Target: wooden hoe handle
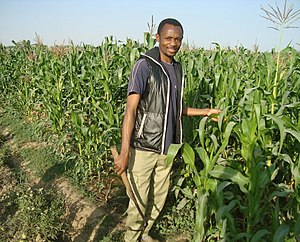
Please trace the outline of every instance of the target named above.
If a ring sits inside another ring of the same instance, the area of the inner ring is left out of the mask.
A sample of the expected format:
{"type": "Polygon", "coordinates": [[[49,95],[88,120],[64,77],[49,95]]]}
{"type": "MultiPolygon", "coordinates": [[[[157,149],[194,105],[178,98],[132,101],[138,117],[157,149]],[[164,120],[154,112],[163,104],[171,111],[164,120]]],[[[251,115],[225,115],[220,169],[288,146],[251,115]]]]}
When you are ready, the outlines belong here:
{"type": "MultiPolygon", "coordinates": [[[[147,225],[147,221],[143,213],[140,208],[135,196],[132,190],[131,186],[129,182],[125,171],[121,173],[121,178],[124,185],[126,189],[127,194],[129,197],[134,203],[138,211],[142,218],[144,223],[142,229],[143,231],[147,225]]],[[[117,150],[115,146],[111,147],[111,152],[114,159],[115,160],[119,155],[117,150]]]]}

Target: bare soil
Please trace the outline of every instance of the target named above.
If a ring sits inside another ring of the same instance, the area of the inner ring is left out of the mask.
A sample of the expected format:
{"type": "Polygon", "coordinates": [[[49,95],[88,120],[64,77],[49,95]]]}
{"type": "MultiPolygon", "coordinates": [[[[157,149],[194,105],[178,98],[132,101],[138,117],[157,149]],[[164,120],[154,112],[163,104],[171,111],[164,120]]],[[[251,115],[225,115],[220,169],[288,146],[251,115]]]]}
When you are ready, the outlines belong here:
{"type": "MultiPolygon", "coordinates": [[[[45,143],[32,142],[24,143],[21,147],[15,143],[14,139],[8,128],[0,130],[0,137],[2,137],[2,143],[0,142],[0,148],[5,143],[9,148],[11,153],[5,165],[0,165],[0,204],[5,198],[6,194],[16,189],[17,183],[16,177],[13,170],[20,169],[25,172],[32,186],[42,187],[46,189],[54,189],[65,201],[65,220],[68,221],[69,226],[63,237],[58,241],[63,242],[71,241],[78,242],[118,241],[123,241],[123,234],[125,230],[124,221],[126,209],[128,201],[125,191],[120,179],[116,177],[107,177],[103,180],[99,182],[96,178],[90,180],[89,186],[89,192],[94,195],[92,200],[85,196],[78,188],[74,187],[68,179],[62,176],[50,181],[45,181],[41,178],[36,176],[33,171],[29,169],[30,160],[23,160],[18,157],[18,151],[24,148],[38,148],[48,145],[45,143]]],[[[162,239],[162,241],[188,241],[183,238],[177,237],[175,238],[162,239]]],[[[0,216],[0,219],[8,219],[4,216],[0,216]]],[[[0,213],[5,212],[0,207],[0,213]]]]}
{"type": "MultiPolygon", "coordinates": [[[[90,180],[89,192],[94,193],[94,199],[90,199],[83,195],[78,188],[74,187],[68,179],[64,177],[59,177],[53,180],[45,182],[41,177],[35,176],[34,172],[29,168],[30,160],[25,161],[18,157],[18,150],[31,148],[33,149],[48,145],[45,143],[30,142],[22,144],[22,147],[16,144],[13,137],[8,128],[0,130],[0,135],[2,138],[2,143],[0,143],[0,147],[4,145],[8,146],[10,151],[9,159],[7,159],[5,165],[0,165],[0,203],[6,199],[6,195],[11,193],[17,186],[17,178],[14,171],[20,169],[26,174],[32,186],[55,190],[64,199],[66,208],[65,215],[65,219],[69,224],[69,228],[64,237],[64,241],[72,241],[81,242],[98,241],[114,233],[120,238],[125,229],[123,224],[124,216],[128,199],[119,179],[114,177],[107,177],[105,186],[100,189],[95,180],[90,180]]],[[[0,219],[7,219],[6,216],[0,216],[0,219]]],[[[0,213],[5,212],[0,209],[0,213]]]]}

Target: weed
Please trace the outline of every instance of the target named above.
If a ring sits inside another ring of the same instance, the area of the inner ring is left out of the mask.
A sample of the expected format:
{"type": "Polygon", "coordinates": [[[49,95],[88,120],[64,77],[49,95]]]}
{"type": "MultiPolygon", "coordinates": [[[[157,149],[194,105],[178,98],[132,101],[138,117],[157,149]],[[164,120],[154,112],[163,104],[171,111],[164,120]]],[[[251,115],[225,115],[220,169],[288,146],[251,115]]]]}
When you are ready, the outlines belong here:
{"type": "Polygon", "coordinates": [[[60,233],[63,233],[65,228],[65,224],[63,220],[64,207],[64,203],[62,199],[57,197],[52,191],[46,191],[42,188],[34,188],[25,183],[23,183],[18,187],[16,192],[10,195],[10,198],[5,201],[7,208],[16,209],[16,213],[8,217],[6,221],[0,225],[0,234],[2,238],[11,241],[24,240],[29,241],[33,241],[38,238],[47,241],[57,239],[60,233]]]}
{"type": "Polygon", "coordinates": [[[6,146],[2,143],[1,136],[0,138],[0,166],[7,164],[7,160],[8,160],[10,153],[9,155],[9,150],[7,146],[6,146]]]}
{"type": "Polygon", "coordinates": [[[194,210],[191,206],[193,205],[189,204],[184,207],[185,208],[180,209],[175,205],[168,206],[167,204],[165,208],[155,225],[155,233],[158,233],[163,236],[175,235],[179,235],[183,234],[187,236],[188,237],[192,237],[193,232],[195,227],[195,219],[194,210]]]}

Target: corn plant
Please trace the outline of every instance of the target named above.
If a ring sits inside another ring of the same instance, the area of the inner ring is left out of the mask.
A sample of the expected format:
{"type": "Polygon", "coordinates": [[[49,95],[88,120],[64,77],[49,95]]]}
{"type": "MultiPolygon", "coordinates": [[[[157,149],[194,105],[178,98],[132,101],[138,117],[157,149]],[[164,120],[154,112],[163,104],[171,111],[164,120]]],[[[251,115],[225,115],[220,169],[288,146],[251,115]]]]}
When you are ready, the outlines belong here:
{"type": "MultiPolygon", "coordinates": [[[[204,143],[204,136],[208,134],[204,127],[208,118],[206,117],[200,121],[199,133],[200,143],[203,145],[195,149],[201,159],[203,168],[199,169],[196,165],[195,158],[195,154],[192,148],[187,143],[178,145],[172,144],[168,152],[167,162],[172,162],[177,154],[180,148],[182,148],[182,156],[188,170],[192,173],[191,177],[195,185],[195,189],[193,190],[188,187],[181,188],[184,193],[190,198],[194,198],[195,193],[195,201],[196,215],[195,219],[196,221],[196,225],[194,239],[196,241],[202,241],[205,235],[204,224],[207,217],[207,212],[208,202],[210,194],[216,191],[217,185],[217,181],[211,178],[210,174],[215,166],[221,154],[225,149],[228,143],[231,132],[234,126],[234,122],[231,122],[227,125],[223,135],[219,135],[219,140],[214,133],[215,129],[213,126],[209,125],[212,133],[210,133],[210,140],[204,143]]],[[[222,128],[220,124],[219,128],[222,128]]]]}
{"type": "MultiPolygon", "coordinates": [[[[242,47],[236,50],[222,49],[216,44],[216,49],[211,51],[195,50],[188,54],[184,52],[180,57],[183,63],[188,63],[184,67],[187,79],[185,98],[187,105],[202,107],[219,107],[226,110],[227,119],[234,120],[236,124],[232,132],[228,147],[219,159],[223,158],[223,162],[216,165],[209,175],[221,181],[217,187],[218,196],[211,192],[209,205],[216,204],[215,208],[211,205],[209,215],[215,214],[215,219],[206,220],[206,239],[215,239],[257,241],[267,237],[282,238],[288,236],[296,238],[300,231],[296,229],[299,224],[298,206],[299,173],[294,170],[299,167],[298,158],[299,142],[298,138],[299,122],[299,115],[295,114],[299,111],[299,65],[298,67],[299,56],[296,51],[289,47],[282,51],[281,73],[276,103],[272,95],[274,71],[277,66],[272,53],[252,53],[242,47]],[[231,180],[235,177],[235,173],[240,175],[240,184],[231,180]],[[272,103],[276,104],[276,115],[272,114],[272,103]],[[291,202],[286,206],[281,204],[283,199],[287,199],[291,202]],[[284,221],[279,218],[283,213],[285,218],[290,217],[284,221]],[[244,221],[236,218],[243,214],[244,221]],[[289,189],[290,184],[294,184],[296,181],[296,185],[289,189]],[[270,223],[269,217],[273,217],[273,223],[270,223]],[[214,228],[218,228],[218,233],[214,232],[214,228]],[[284,146],[289,143],[290,149],[284,146]],[[286,144],[283,139],[289,140],[286,144]],[[273,187],[274,183],[279,185],[273,187]]],[[[186,139],[194,147],[202,147],[202,158],[207,143],[211,136],[202,135],[202,140],[197,141],[197,129],[195,125],[197,118],[193,120],[184,120],[187,124],[185,129],[186,139]]],[[[180,179],[178,185],[186,184],[193,189],[197,189],[195,185],[191,185],[188,173],[189,169],[185,168],[184,179],[180,179]]],[[[185,194],[184,203],[180,203],[180,207],[189,200],[196,200],[195,193],[190,193],[186,187],[180,190],[185,194]]]]}
{"type": "MultiPolygon", "coordinates": [[[[300,9],[294,11],[293,6],[293,5],[287,7],[287,0],[285,0],[283,9],[281,10],[276,1],[276,7],[271,7],[273,6],[269,5],[269,10],[261,6],[261,10],[265,13],[265,16],[261,16],[274,24],[272,25],[274,26],[269,27],[279,32],[279,39],[280,37],[279,44],[277,50],[276,67],[275,76],[273,86],[273,97],[275,101],[277,97],[277,90],[278,77],[280,74],[280,69],[279,71],[281,49],[283,33],[284,29],[292,28],[296,28],[298,27],[291,25],[293,24],[298,20],[300,19],[300,9]]],[[[275,103],[273,100],[272,105],[271,113],[274,114],[275,110],[275,103]]]]}
{"type": "MultiPolygon", "coordinates": [[[[299,231],[300,149],[299,135],[300,125],[300,59],[299,52],[289,46],[280,51],[280,58],[278,63],[278,52],[253,52],[242,47],[234,49],[222,48],[215,42],[215,48],[208,50],[183,48],[178,54],[177,59],[182,62],[186,81],[184,92],[185,105],[203,108],[217,107],[223,110],[218,123],[211,122],[210,118],[191,117],[183,119],[184,144],[171,147],[168,162],[181,150],[184,163],[176,167],[174,184],[176,184],[177,210],[186,207],[193,208],[195,213],[195,241],[207,240],[244,241],[295,240],[299,238],[299,231]],[[276,98],[274,98],[274,81],[276,77],[276,98]]],[[[125,43],[116,41],[111,37],[106,37],[99,46],[83,45],[58,46],[48,47],[41,44],[32,45],[28,41],[17,43],[9,47],[0,46],[0,81],[1,103],[13,104],[23,111],[25,116],[34,117],[44,125],[46,129],[52,132],[63,155],[74,162],[73,175],[80,182],[86,182],[95,176],[100,178],[111,172],[109,147],[120,142],[120,129],[125,107],[127,84],[131,69],[139,55],[154,44],[152,35],[146,33],[143,45],[128,38],[125,43]]]]}

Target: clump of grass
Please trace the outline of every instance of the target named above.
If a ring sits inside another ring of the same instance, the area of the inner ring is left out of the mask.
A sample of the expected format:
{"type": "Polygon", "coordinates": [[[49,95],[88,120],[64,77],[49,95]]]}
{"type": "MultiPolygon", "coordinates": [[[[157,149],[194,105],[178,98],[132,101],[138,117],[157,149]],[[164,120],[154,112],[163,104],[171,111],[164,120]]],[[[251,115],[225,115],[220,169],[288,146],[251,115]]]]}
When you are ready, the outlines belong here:
{"type": "Polygon", "coordinates": [[[10,241],[33,241],[39,239],[45,241],[52,241],[58,238],[63,232],[65,228],[65,224],[63,220],[64,208],[64,204],[63,200],[59,198],[50,191],[46,191],[42,188],[33,188],[27,184],[24,183],[19,185],[15,193],[10,194],[9,199],[5,200],[3,205],[8,209],[13,209],[17,212],[9,216],[6,221],[0,223],[0,238],[9,240],[10,241]]]}
{"type": "Polygon", "coordinates": [[[195,224],[194,209],[191,204],[189,204],[184,207],[180,209],[175,205],[169,206],[166,207],[155,225],[155,232],[161,234],[159,235],[170,237],[168,236],[184,235],[191,238],[195,227],[195,224]]]}
{"type": "Polygon", "coordinates": [[[4,138],[2,134],[0,134],[0,166],[7,164],[8,159],[10,155],[10,152],[8,146],[5,145],[5,136],[4,138]]]}
{"type": "Polygon", "coordinates": [[[7,146],[2,146],[2,148],[0,143],[0,166],[3,165],[7,164],[7,160],[8,160],[10,153],[9,155],[9,150],[7,146]]]}

